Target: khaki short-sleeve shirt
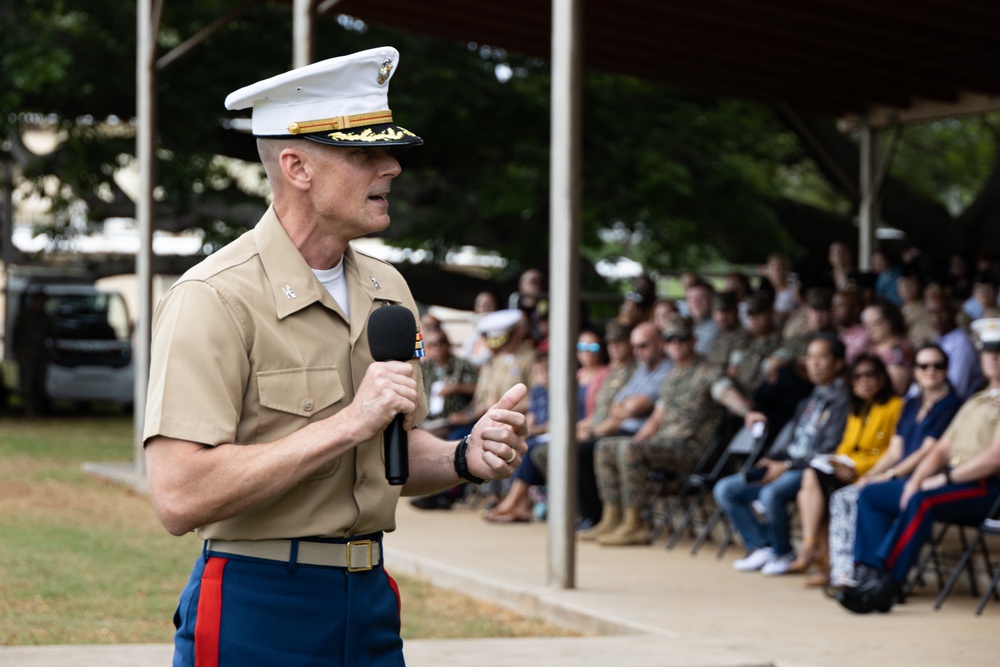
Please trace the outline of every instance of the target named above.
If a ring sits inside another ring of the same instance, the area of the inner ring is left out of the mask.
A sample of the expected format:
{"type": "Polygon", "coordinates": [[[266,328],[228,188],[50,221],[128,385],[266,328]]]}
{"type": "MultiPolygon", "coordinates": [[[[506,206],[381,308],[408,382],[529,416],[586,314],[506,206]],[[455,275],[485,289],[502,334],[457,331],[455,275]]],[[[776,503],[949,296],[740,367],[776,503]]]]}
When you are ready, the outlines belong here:
{"type": "MultiPolygon", "coordinates": [[[[350,321],[315,276],[285,232],[272,208],[268,210],[255,228],[190,270],[170,289],[157,306],[153,329],[150,378],[143,439],[159,435],[213,446],[226,443],[261,447],[332,415],[349,405],[372,360],[367,339],[367,318],[374,309],[387,304],[402,304],[418,315],[404,278],[390,265],[348,248],[343,257],[349,297],[350,321]]],[[[197,533],[207,539],[261,539],[317,536],[341,537],[395,529],[394,512],[401,488],[386,483],[381,436],[361,444],[269,504],[232,518],[201,527],[197,533]]],[[[426,417],[426,402],[420,385],[417,421],[426,417]]],[[[422,385],[417,361],[413,361],[416,380],[422,385]]]]}
{"type": "Polygon", "coordinates": [[[982,391],[969,398],[961,407],[942,437],[950,441],[950,465],[957,465],[985,451],[1000,438],[1000,398],[989,391],[982,391]]]}

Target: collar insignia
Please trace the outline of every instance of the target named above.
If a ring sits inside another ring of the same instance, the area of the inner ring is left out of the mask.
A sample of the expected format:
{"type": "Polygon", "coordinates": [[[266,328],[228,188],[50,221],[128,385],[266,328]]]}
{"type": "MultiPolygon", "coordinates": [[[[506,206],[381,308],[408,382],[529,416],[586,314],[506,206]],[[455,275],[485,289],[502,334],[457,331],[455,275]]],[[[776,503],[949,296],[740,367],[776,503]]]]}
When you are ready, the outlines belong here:
{"type": "Polygon", "coordinates": [[[282,293],[283,292],[287,299],[296,299],[297,295],[290,285],[286,284],[282,289],[282,293]]]}
{"type": "Polygon", "coordinates": [[[378,281],[375,276],[371,275],[370,278],[371,282],[372,282],[376,289],[381,289],[380,283],[378,281]]]}

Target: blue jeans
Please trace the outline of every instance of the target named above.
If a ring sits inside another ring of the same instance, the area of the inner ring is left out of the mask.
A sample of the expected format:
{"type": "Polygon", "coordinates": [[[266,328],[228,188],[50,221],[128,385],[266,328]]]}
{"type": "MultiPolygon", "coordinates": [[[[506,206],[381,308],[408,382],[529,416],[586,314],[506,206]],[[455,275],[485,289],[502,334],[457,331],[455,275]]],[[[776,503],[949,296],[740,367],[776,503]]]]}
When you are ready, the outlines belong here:
{"type": "Polygon", "coordinates": [[[765,485],[755,482],[747,482],[741,473],[721,479],[714,488],[713,495],[740,535],[748,551],[770,546],[780,556],[792,553],[788,504],[794,502],[801,484],[802,470],[788,470],[773,481],[765,485]],[[762,522],[750,505],[757,500],[764,506],[766,522],[762,522]]]}

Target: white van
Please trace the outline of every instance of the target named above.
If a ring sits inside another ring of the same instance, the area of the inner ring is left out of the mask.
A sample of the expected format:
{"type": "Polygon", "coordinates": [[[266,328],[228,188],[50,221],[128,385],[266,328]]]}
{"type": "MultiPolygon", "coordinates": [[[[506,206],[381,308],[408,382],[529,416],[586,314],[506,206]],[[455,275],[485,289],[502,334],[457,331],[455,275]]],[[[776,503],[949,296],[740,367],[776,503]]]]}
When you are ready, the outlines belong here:
{"type": "MultiPolygon", "coordinates": [[[[11,333],[19,312],[37,290],[47,295],[46,309],[52,317],[55,334],[52,356],[47,372],[46,391],[48,399],[82,402],[109,401],[131,406],[133,400],[134,372],[131,335],[132,329],[126,305],[120,293],[99,288],[91,284],[49,284],[36,281],[22,281],[8,277],[7,332],[11,333]]],[[[5,345],[4,376],[9,389],[17,390],[18,375],[9,348],[5,345]]]]}

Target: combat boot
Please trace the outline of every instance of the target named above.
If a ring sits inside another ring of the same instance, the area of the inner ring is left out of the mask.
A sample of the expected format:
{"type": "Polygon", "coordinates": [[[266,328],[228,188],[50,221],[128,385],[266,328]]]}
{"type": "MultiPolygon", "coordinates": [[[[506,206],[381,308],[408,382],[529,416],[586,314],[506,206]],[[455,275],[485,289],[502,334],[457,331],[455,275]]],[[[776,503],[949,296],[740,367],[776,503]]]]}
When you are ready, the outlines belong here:
{"type": "Polygon", "coordinates": [[[592,527],[578,533],[579,539],[586,541],[592,541],[603,535],[608,534],[618,528],[622,521],[622,510],[620,506],[606,504],[603,508],[600,521],[592,527]]]}
{"type": "Polygon", "coordinates": [[[597,540],[601,545],[608,546],[643,545],[647,545],[651,542],[652,532],[643,519],[641,508],[625,508],[623,521],[614,531],[598,537],[597,540]]]}

